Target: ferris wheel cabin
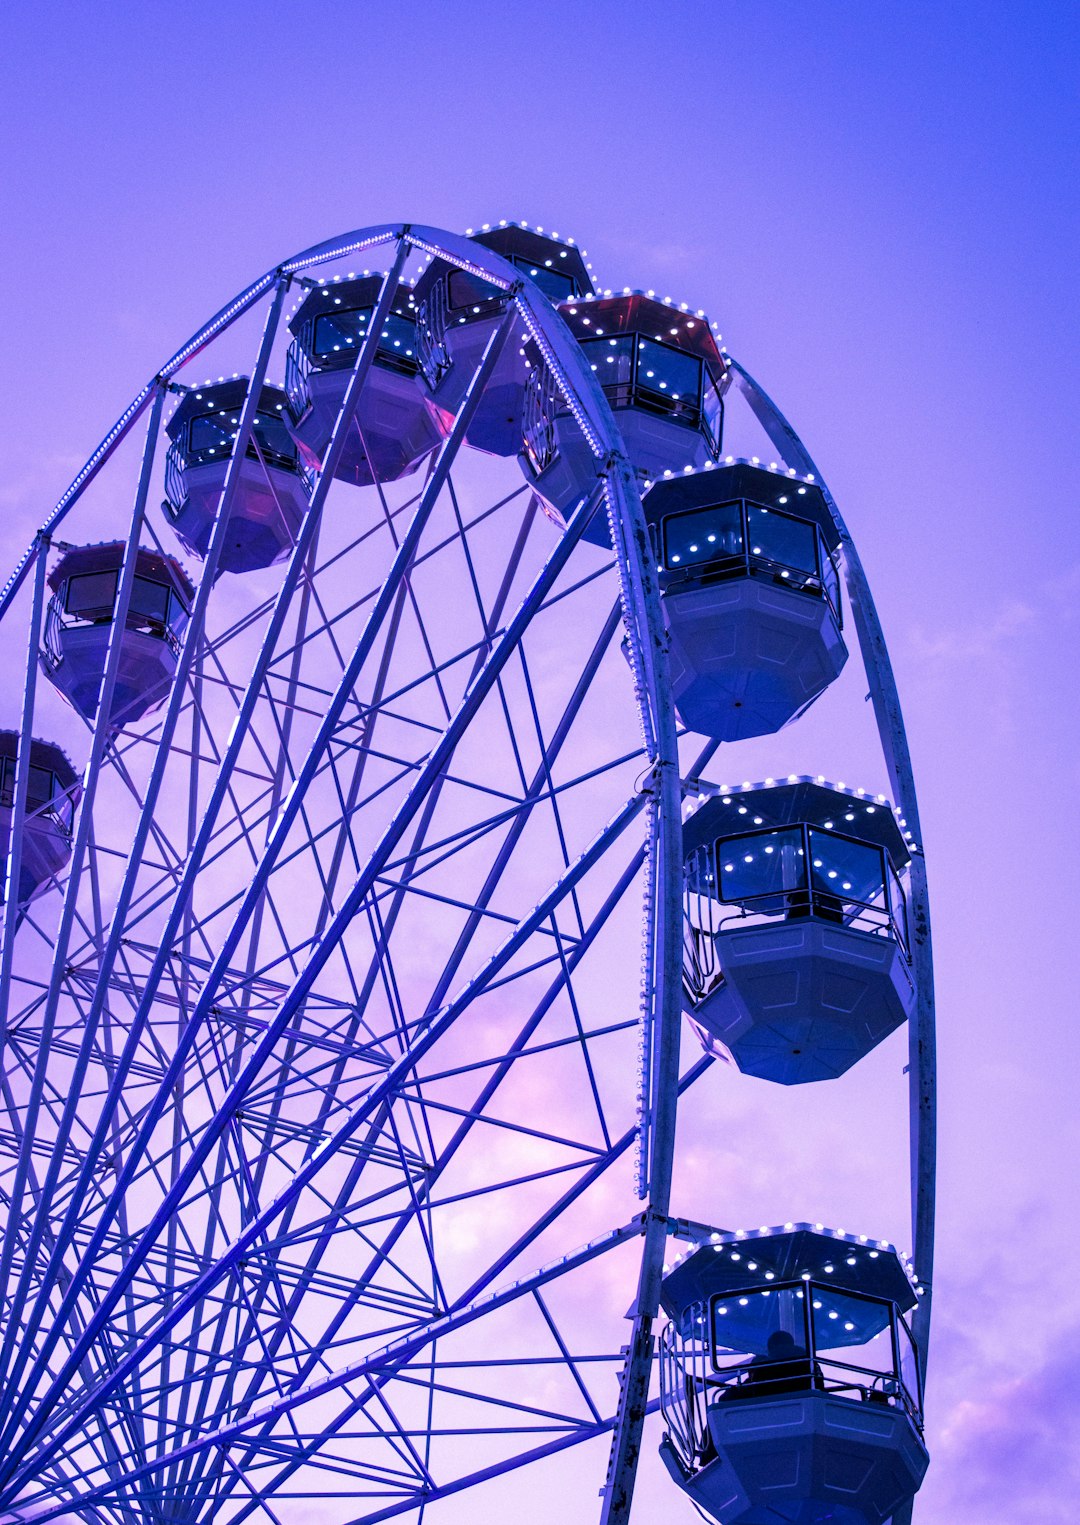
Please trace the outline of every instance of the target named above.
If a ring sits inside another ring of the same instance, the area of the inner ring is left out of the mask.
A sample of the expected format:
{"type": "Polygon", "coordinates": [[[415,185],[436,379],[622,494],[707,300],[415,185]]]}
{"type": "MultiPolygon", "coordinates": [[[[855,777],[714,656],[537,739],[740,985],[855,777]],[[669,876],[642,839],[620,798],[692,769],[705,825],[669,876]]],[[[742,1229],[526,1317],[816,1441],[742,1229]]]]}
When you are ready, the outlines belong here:
{"type": "MultiPolygon", "coordinates": [[[[220,571],[239,573],[266,568],[286,558],[293,545],[310,496],[311,482],[286,424],[287,396],[279,387],[263,385],[250,442],[241,466],[218,565],[220,571]]],[[[192,555],[206,558],[249,384],[243,376],[188,392],[165,426],[171,442],[166,463],[166,499],[163,508],[179,540],[192,555]]]]}
{"type": "Polygon", "coordinates": [[[783,783],[749,786],[707,798],[684,824],[684,987],[687,1010],[706,1050],[732,1059],[744,1073],[785,1085],[821,1080],[842,1075],[908,1018],[914,1002],[906,892],[902,877],[914,847],[885,799],[794,776],[783,783]]]}
{"type": "MultiPolygon", "coordinates": [[[[354,416],[347,421],[347,435],[335,476],[356,485],[393,481],[412,473],[449,431],[445,419],[434,405],[418,360],[415,299],[411,285],[402,284],[398,287],[354,416]]],[[[378,274],[314,285],[289,321],[293,338],[286,361],[286,389],[289,398],[288,427],[308,463],[316,469],[322,465],[357,356],[375,312],[383,280],[378,274]]]]}
{"type": "MultiPolygon", "coordinates": [[[[42,894],[70,859],[73,821],[81,790],[77,774],[61,747],[33,738],[30,748],[29,768],[21,851],[18,899],[22,905],[42,894]]],[[[18,732],[0,729],[0,900],[6,896],[8,859],[15,804],[18,732]]]]}
{"type": "MultiPolygon", "coordinates": [[[[438,408],[455,415],[488,342],[507,310],[507,293],[478,274],[436,258],[417,281],[418,327],[421,361],[438,408]]],[[[470,234],[471,241],[498,254],[535,283],[553,304],[593,294],[592,280],[582,252],[572,242],[511,222],[470,234]]],[[[521,450],[525,389],[529,371],[521,345],[514,338],[505,345],[465,437],[471,448],[509,458],[521,450]]]]}
{"type": "Polygon", "coordinates": [[[846,661],[837,558],[840,536],[820,488],[747,462],[656,481],[642,501],[654,541],[666,624],[669,632],[673,689],[679,717],[688,728],[723,742],[775,732],[799,715],[837,678],[846,661]]]}
{"type": "MultiPolygon", "coordinates": [[[[47,612],[40,658],[43,671],[66,700],[88,721],[96,716],[114,619],[125,544],[119,541],[67,550],[48,578],[53,594],[47,612]]],[[[119,664],[110,710],[110,724],[115,728],[131,723],[160,706],[168,694],[195,590],[177,559],[140,548],[120,647],[119,664]]]]}
{"type": "MultiPolygon", "coordinates": [[[[581,347],[612,408],[631,463],[639,476],[652,482],[717,462],[720,454],[727,368],[708,318],[638,292],[559,304],[559,311],[581,347]]],[[[596,482],[598,465],[595,456],[558,393],[534,346],[525,346],[531,367],[526,395],[522,468],[538,494],[564,518],[596,482]]],[[[597,514],[584,536],[598,544],[609,544],[606,521],[597,514]]]]}
{"type": "Polygon", "coordinates": [[[918,1289],[892,1245],[805,1223],[747,1233],[716,1233],[682,1257],[664,1276],[660,1301],[669,1319],[661,1338],[661,1404],[667,1428],[660,1452],[672,1477],[708,1517],[732,1525],[880,1525],[914,1497],[929,1463],[922,1437],[921,1367],[907,1316],[917,1303],[918,1289]]]}

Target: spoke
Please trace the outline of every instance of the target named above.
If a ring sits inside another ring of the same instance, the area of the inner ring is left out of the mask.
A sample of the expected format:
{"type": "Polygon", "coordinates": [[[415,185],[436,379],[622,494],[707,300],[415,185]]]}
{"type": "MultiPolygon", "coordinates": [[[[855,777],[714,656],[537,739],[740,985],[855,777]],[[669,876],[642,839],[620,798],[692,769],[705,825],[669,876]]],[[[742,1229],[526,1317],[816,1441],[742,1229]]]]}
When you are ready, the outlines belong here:
{"type": "MultiPolygon", "coordinates": [[[[263,276],[181,348],[118,424],[50,518],[73,540],[101,537],[98,514],[127,469],[125,545],[95,722],[67,721],[87,773],[69,861],[40,906],[5,900],[0,982],[5,997],[0,1256],[0,1521],[77,1517],[142,1525],[209,1520],[428,1517],[426,1506],[599,1436],[637,1452],[643,1355],[623,1371],[624,1299],[606,1284],[638,1278],[634,1341],[640,1347],[664,1235],[675,1095],[710,1066],[702,1058],[680,1082],[670,1067],[679,1002],[670,956],[680,920],[658,891],[671,867],[680,802],[656,583],[635,480],[597,378],[548,298],[490,249],[427,228],[384,225],[317,246],[263,276]],[[228,331],[258,349],[206,512],[211,541],[159,703],[134,725],[115,718],[112,700],[139,545],[171,555],[145,511],[163,467],[153,459],[176,370],[228,331]],[[585,452],[579,500],[560,523],[507,459],[463,449],[505,378],[538,351],[585,452]],[[499,291],[448,411],[424,376],[387,363],[400,298],[425,255],[457,265],[499,291]],[[387,247],[362,339],[319,367],[305,314],[341,311],[348,250],[387,247]],[[279,563],[217,578],[229,523],[252,524],[240,474],[272,520],[279,563]],[[303,445],[293,494],[258,408],[287,348],[288,428],[303,445]],[[395,443],[407,473],[397,479],[380,454],[406,397],[428,410],[395,443]],[[140,416],[148,428],[141,466],[124,436],[140,416]],[[582,542],[607,515],[611,550],[582,542]]],[[[40,540],[0,600],[29,619],[22,736],[32,732],[48,542],[40,540]]],[[[25,812],[28,748],[16,764],[16,824],[25,812]]]]}
{"type": "MultiPolygon", "coordinates": [[[[288,1185],[233,1241],[227,1253],[189,1288],[133,1352],[84,1400],[83,1407],[94,1407],[109,1398],[147,1351],[157,1345],[212,1285],[235,1266],[262,1233],[365,1122],[476,995],[488,977],[511,958],[536,925],[546,917],[622,833],[641,808],[640,797],[630,802],[535,910],[532,916],[503,943],[480,976],[417,1037],[410,1051],[389,1070],[385,1079],[373,1086],[361,1104],[351,1110],[288,1185]]],[[[203,1136],[180,1181],[167,1196],[139,1244],[132,1246],[124,1271],[119,1273],[56,1381],[46,1393],[20,1439],[20,1451],[25,1455],[66,1385],[78,1359],[141,1264],[187,1184],[210,1151],[246,1089],[240,1080],[233,1088],[235,1098],[203,1136]]],[[[77,1414],[61,1426],[37,1458],[38,1467],[51,1459],[79,1425],[77,1414]]],[[[300,980],[282,1011],[303,1000],[306,980],[300,980]]],[[[22,1470],[12,1473],[7,1488],[18,1489],[22,1470]]],[[[263,1042],[255,1052],[271,1046],[263,1042]]]]}

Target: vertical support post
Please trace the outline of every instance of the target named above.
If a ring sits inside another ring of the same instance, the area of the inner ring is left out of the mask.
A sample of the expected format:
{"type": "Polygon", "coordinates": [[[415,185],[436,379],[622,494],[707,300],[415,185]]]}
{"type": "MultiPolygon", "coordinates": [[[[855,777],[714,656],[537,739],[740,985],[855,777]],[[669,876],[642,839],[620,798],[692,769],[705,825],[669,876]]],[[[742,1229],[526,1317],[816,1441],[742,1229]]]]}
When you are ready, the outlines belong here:
{"type": "Polygon", "coordinates": [[[602,470],[630,659],[646,749],[653,765],[656,883],[650,917],[645,929],[645,970],[655,987],[643,991],[643,1128],[642,1183],[649,1198],[632,1337],[624,1370],[604,1497],[602,1525],[625,1525],[629,1519],[649,1389],[653,1350],[652,1326],[658,1310],[672,1177],[678,1086],[678,1053],[681,1030],[681,789],[674,707],[667,656],[668,645],[655,567],[635,474],[622,450],[605,455],[605,447],[580,398],[590,398],[594,418],[602,419],[608,440],[620,439],[607,399],[568,330],[551,334],[534,309],[529,291],[522,293],[523,319],[602,470]]]}
{"type": "Polygon", "coordinates": [[[642,1143],[648,1201],[632,1331],[623,1373],[601,1515],[602,1525],[628,1525],[648,1401],[670,1205],[679,1080],[678,1067],[681,1028],[681,790],[674,706],[667,663],[668,644],[655,570],[637,484],[627,460],[613,462],[607,478],[609,522],[621,567],[625,614],[647,745],[653,760],[650,807],[655,871],[651,906],[647,906],[645,969],[651,973],[652,989],[643,992],[645,1033],[643,1052],[645,1097],[641,1126],[649,1131],[642,1143]]]}

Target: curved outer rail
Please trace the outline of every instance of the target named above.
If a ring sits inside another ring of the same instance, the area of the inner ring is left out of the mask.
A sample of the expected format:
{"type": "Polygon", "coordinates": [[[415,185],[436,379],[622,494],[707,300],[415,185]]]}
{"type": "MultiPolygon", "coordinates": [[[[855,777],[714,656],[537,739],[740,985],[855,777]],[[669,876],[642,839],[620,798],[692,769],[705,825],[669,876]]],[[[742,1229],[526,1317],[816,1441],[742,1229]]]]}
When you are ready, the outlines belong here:
{"type": "Polygon", "coordinates": [[[925,859],[912,764],[896,683],[879,619],[861,560],[834,500],[803,443],[774,402],[737,362],[731,362],[738,386],[775,447],[795,470],[813,475],[826,500],[843,547],[845,578],[879,732],[894,796],[915,839],[910,868],[914,963],[917,995],[915,1012],[909,1023],[909,1088],[913,1257],[919,1284],[925,1289],[915,1315],[915,1332],[924,1382],[927,1360],[933,1277],[936,1176],[936,1037],[932,947],[925,859]]]}
{"type": "Polygon", "coordinates": [[[649,848],[656,891],[646,919],[643,967],[652,974],[643,996],[644,1053],[647,1057],[641,1127],[648,1151],[643,1175],[648,1184],[642,1255],[628,1356],[623,1375],[603,1508],[603,1525],[622,1525],[629,1517],[643,1424],[647,1412],[653,1345],[652,1329],[658,1310],[670,1198],[679,1076],[678,1061],[681,1014],[681,800],[675,716],[667,662],[667,643],[656,574],[637,483],[609,403],[572,333],[533,282],[497,254],[461,235],[403,222],[362,229],[313,246],[273,267],[227,304],[156,372],[116,421],[50,513],[0,593],[0,620],[6,613],[43,546],[167,382],[200,351],[279,284],[304,269],[359,251],[405,240],[411,247],[446,258],[510,292],[521,318],[540,349],[596,459],[612,534],[628,648],[645,745],[651,762],[649,848]]]}

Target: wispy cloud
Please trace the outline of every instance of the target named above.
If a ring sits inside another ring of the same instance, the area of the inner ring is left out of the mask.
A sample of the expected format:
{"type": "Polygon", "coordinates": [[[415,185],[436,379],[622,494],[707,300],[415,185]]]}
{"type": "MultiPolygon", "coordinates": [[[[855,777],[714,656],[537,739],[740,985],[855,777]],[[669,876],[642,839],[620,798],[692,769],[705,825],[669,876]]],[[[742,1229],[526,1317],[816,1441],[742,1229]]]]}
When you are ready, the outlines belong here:
{"type": "Polygon", "coordinates": [[[920,625],[915,626],[911,634],[911,643],[918,658],[925,663],[943,666],[1007,656],[1018,634],[1031,625],[1035,618],[1035,610],[1023,601],[1009,599],[1005,602],[983,623],[966,622],[953,626],[938,627],[931,631],[920,625]]]}
{"type": "Polygon", "coordinates": [[[1080,1324],[1064,1329],[1056,1348],[1026,1374],[985,1381],[985,1369],[974,1363],[967,1367],[968,1393],[953,1404],[939,1428],[926,1500],[931,1518],[955,1525],[1011,1525],[1022,1520],[1047,1525],[1075,1521],[1080,1497],[1080,1391],[1075,1378],[1080,1359],[1080,1324]]]}

